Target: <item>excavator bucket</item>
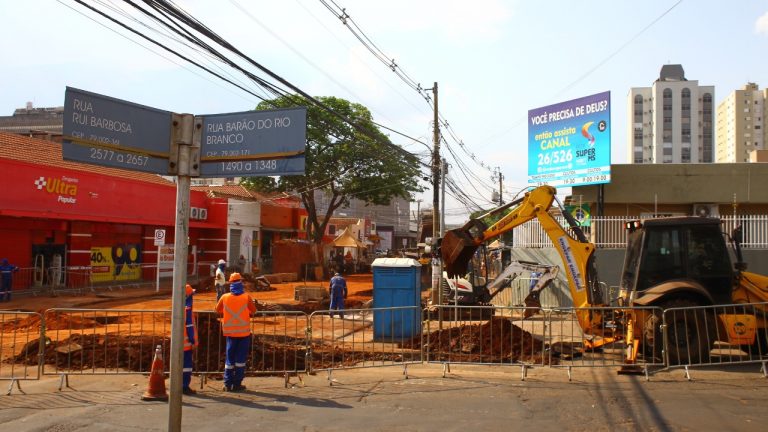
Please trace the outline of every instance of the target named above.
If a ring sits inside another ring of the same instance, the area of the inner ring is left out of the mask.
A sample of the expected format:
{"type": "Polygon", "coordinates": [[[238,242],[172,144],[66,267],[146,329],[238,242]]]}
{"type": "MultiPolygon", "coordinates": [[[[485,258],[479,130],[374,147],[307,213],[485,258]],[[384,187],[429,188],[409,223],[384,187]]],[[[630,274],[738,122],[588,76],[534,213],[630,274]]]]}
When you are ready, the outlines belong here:
{"type": "Polygon", "coordinates": [[[524,300],[524,305],[526,308],[523,315],[524,319],[528,318],[534,315],[540,311],[541,307],[539,296],[539,292],[531,292],[524,300]]]}
{"type": "Polygon", "coordinates": [[[467,272],[468,265],[479,245],[473,239],[469,233],[469,229],[463,228],[451,230],[445,233],[441,243],[441,254],[445,271],[447,272],[449,277],[462,276],[467,272]]]}

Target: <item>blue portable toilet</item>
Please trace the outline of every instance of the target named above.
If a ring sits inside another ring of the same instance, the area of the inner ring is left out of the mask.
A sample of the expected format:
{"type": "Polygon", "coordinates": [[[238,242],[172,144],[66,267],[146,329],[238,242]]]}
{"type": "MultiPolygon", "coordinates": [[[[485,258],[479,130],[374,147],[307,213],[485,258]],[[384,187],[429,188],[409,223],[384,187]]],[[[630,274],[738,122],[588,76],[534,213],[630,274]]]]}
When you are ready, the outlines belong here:
{"type": "Polygon", "coordinates": [[[417,260],[408,258],[378,258],[371,264],[373,275],[373,309],[410,306],[414,308],[406,309],[374,310],[374,319],[373,323],[375,340],[413,338],[421,333],[420,269],[421,265],[417,260]]]}

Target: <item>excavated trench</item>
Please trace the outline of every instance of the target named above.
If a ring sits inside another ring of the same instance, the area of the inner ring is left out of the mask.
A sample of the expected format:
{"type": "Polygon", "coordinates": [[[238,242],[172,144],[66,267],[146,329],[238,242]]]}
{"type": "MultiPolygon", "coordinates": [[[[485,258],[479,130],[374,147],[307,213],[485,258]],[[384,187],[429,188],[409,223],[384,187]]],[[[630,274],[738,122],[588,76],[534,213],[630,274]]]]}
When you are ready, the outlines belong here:
{"type": "MultiPolygon", "coordinates": [[[[300,371],[311,369],[306,362],[311,358],[311,368],[316,369],[349,366],[368,361],[385,361],[394,362],[417,360],[420,347],[434,361],[501,363],[532,362],[538,364],[547,364],[549,359],[541,342],[503,317],[495,317],[488,322],[443,329],[402,342],[399,347],[413,352],[379,352],[371,350],[355,350],[329,342],[312,341],[308,347],[304,337],[294,337],[282,334],[254,334],[249,365],[250,369],[267,372],[300,371]]],[[[149,335],[111,333],[105,328],[107,323],[113,326],[127,321],[129,317],[112,317],[100,319],[60,313],[46,317],[46,330],[56,330],[56,341],[46,337],[43,362],[56,370],[76,371],[121,369],[142,372],[150,372],[156,346],[161,345],[165,360],[169,353],[171,339],[163,334],[149,335]]],[[[200,314],[197,323],[199,344],[195,352],[195,371],[215,373],[224,370],[225,338],[221,336],[220,323],[213,314],[200,314]]],[[[26,348],[5,362],[33,365],[37,363],[37,339],[31,339],[26,348]]],[[[32,331],[39,326],[40,317],[34,316],[4,324],[4,330],[32,331]]]]}

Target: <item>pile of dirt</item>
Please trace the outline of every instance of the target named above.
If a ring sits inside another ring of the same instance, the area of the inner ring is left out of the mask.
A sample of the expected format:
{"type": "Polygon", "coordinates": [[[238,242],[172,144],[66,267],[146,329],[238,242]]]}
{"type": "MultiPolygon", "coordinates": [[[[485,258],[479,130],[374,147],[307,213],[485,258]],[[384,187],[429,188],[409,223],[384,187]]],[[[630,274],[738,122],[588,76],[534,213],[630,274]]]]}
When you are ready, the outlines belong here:
{"type": "MultiPolygon", "coordinates": [[[[120,336],[112,334],[75,334],[70,337],[56,342],[46,338],[43,360],[45,364],[55,365],[57,370],[115,369],[120,368],[135,371],[150,371],[156,345],[164,346],[166,354],[170,339],[156,336],[120,336]]],[[[14,363],[32,365],[37,364],[39,358],[23,351],[10,361],[14,363]]],[[[40,341],[34,341],[29,343],[37,345],[40,341]]]]}
{"type": "Polygon", "coordinates": [[[20,330],[26,330],[34,328],[38,328],[41,324],[41,317],[38,315],[29,315],[23,318],[17,318],[5,321],[0,325],[0,332],[4,333],[13,332],[20,330]]]}
{"type": "MultiPolygon", "coordinates": [[[[495,317],[483,324],[465,325],[435,331],[424,336],[424,351],[430,355],[430,360],[488,363],[520,363],[550,364],[549,356],[545,355],[543,342],[537,340],[528,332],[514,325],[509,319],[502,317],[495,317]]],[[[403,343],[404,347],[416,349],[422,342],[421,337],[403,343]]]]}
{"type": "MultiPolygon", "coordinates": [[[[68,371],[109,370],[120,369],[142,372],[150,372],[156,346],[160,345],[165,360],[165,371],[169,369],[170,338],[161,336],[139,336],[114,334],[78,333],[58,341],[46,340],[43,359],[45,364],[55,366],[55,370],[68,371]]],[[[414,360],[415,358],[404,359],[400,353],[382,353],[363,351],[354,351],[332,344],[314,342],[308,347],[305,338],[271,334],[254,334],[252,341],[252,346],[249,358],[249,369],[279,373],[286,371],[310,369],[307,362],[311,357],[312,367],[316,369],[353,365],[365,361],[393,361],[414,360]]],[[[195,372],[220,372],[224,370],[226,351],[226,339],[221,335],[220,322],[211,314],[199,315],[197,324],[199,344],[194,355],[195,372]]],[[[9,363],[34,365],[38,362],[37,352],[39,341],[35,340],[15,358],[8,359],[9,363]]]]}
{"type": "MultiPolygon", "coordinates": [[[[107,314],[103,316],[88,317],[63,313],[50,313],[45,316],[45,324],[46,330],[72,330],[101,327],[106,324],[118,324],[124,322],[130,318],[123,316],[111,316],[107,314]]],[[[32,330],[36,329],[42,324],[40,315],[31,315],[24,318],[20,318],[5,322],[0,327],[0,331],[5,332],[13,331],[32,330]]]]}
{"type": "Polygon", "coordinates": [[[198,292],[215,292],[215,278],[212,276],[208,276],[200,279],[196,282],[189,284],[198,292]]]}
{"type": "MultiPolygon", "coordinates": [[[[277,288],[271,286],[271,285],[266,279],[261,276],[256,276],[250,273],[242,275],[244,287],[247,292],[275,291],[277,288]]],[[[189,284],[198,292],[215,292],[215,278],[211,276],[207,276],[202,278],[196,282],[189,284]]]]}

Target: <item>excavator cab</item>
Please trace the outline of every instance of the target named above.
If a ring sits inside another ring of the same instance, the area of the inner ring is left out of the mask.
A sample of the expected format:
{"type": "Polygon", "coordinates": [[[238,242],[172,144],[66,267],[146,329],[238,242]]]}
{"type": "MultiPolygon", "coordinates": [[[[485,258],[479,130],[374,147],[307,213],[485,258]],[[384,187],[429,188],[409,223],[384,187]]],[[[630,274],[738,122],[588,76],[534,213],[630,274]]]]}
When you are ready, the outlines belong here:
{"type": "Polygon", "coordinates": [[[733,266],[720,225],[720,220],[715,218],[689,217],[676,217],[627,222],[628,241],[621,281],[622,303],[633,304],[639,301],[644,305],[655,304],[642,299],[646,294],[651,293],[658,298],[665,297],[658,286],[671,281],[690,281],[704,288],[702,303],[729,304],[734,275],[733,266]]]}

